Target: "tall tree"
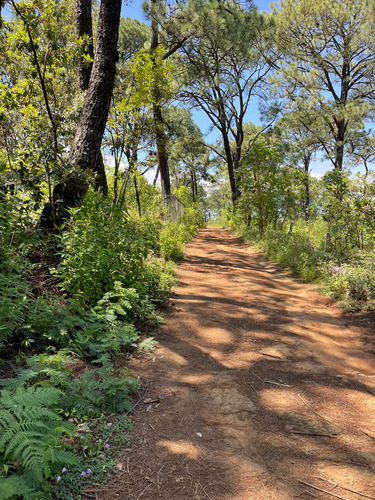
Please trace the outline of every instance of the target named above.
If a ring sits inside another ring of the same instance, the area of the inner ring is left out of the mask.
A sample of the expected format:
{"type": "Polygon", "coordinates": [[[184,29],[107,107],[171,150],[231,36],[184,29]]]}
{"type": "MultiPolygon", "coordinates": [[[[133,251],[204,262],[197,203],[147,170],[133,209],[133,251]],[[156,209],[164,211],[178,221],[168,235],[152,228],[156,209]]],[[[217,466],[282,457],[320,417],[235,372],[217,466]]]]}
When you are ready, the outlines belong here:
{"type": "Polygon", "coordinates": [[[262,96],[261,83],[271,67],[259,50],[266,24],[264,18],[251,6],[247,8],[241,6],[239,2],[230,0],[222,2],[211,0],[209,2],[196,1],[196,10],[201,13],[200,32],[188,40],[181,49],[182,60],[185,64],[185,81],[186,89],[181,94],[182,99],[188,101],[190,105],[204,111],[210,120],[213,127],[218,129],[222,137],[225,159],[227,164],[233,202],[240,198],[240,188],[238,180],[238,170],[243,150],[244,134],[243,125],[251,99],[255,95],[262,96]]]}
{"type": "Polygon", "coordinates": [[[309,117],[304,126],[316,137],[336,171],[342,170],[350,136],[358,127],[362,128],[364,120],[374,117],[374,107],[375,89],[373,84],[375,72],[374,29],[369,2],[354,0],[305,0],[299,3],[292,0],[282,0],[279,8],[274,8],[277,25],[277,38],[278,44],[284,55],[280,65],[278,88],[283,90],[290,108],[296,110],[309,117]]]}
{"type": "MultiPolygon", "coordinates": [[[[59,223],[66,214],[65,208],[79,206],[82,202],[89,185],[85,172],[90,171],[94,173],[100,152],[102,139],[108,115],[115,79],[116,63],[118,59],[117,45],[121,7],[121,0],[101,0],[99,19],[94,61],[89,84],[76,132],[70,152],[69,161],[74,169],[65,181],[55,186],[53,195],[54,201],[58,209],[55,220],[59,223]]],[[[48,216],[45,212],[41,223],[48,226],[48,216]]]]}
{"type": "MultiPolygon", "coordinates": [[[[163,204],[167,206],[171,193],[170,175],[169,171],[167,145],[167,139],[162,111],[162,109],[159,103],[162,90],[160,87],[160,82],[155,78],[152,91],[153,95],[153,108],[152,106],[154,120],[156,143],[157,147],[158,165],[161,182],[163,204]]],[[[159,47],[159,32],[158,11],[158,7],[161,3],[160,0],[151,0],[151,31],[152,29],[151,45],[150,49],[155,65],[157,64],[155,56],[159,47]]]]}
{"type": "Polygon", "coordinates": [[[314,135],[310,133],[304,125],[304,123],[308,123],[312,124],[306,116],[302,121],[299,113],[286,113],[275,125],[274,131],[278,133],[280,140],[284,142],[287,146],[284,157],[285,163],[292,168],[300,172],[300,177],[302,186],[301,200],[304,217],[306,221],[310,219],[311,190],[310,181],[310,171],[311,163],[314,159],[317,151],[319,147],[319,143],[314,135]]]}
{"type": "MultiPolygon", "coordinates": [[[[94,54],[92,20],[92,0],[76,0],[75,5],[75,20],[77,35],[82,45],[82,50],[79,61],[79,76],[80,88],[83,92],[88,90],[93,63],[94,54]]],[[[96,186],[102,190],[103,194],[108,195],[108,188],[103,157],[101,151],[97,158],[96,165],[92,168],[96,175],[96,186]]]]}

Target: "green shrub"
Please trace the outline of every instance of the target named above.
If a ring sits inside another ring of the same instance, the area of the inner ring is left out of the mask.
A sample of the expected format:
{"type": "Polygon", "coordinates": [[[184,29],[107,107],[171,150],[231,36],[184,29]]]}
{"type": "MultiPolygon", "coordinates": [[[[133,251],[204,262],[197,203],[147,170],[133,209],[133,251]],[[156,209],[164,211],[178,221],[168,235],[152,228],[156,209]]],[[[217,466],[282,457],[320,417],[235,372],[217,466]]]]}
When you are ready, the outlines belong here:
{"type": "Polygon", "coordinates": [[[290,234],[283,230],[267,229],[262,236],[252,229],[246,229],[243,234],[247,240],[254,244],[254,243],[272,259],[283,267],[290,270],[300,276],[303,281],[310,282],[321,276],[321,267],[322,263],[333,258],[330,254],[324,251],[325,231],[327,227],[323,220],[319,219],[308,224],[304,221],[298,221],[294,226],[290,234]]]}
{"type": "Polygon", "coordinates": [[[375,267],[373,258],[370,256],[366,259],[362,260],[361,264],[354,262],[351,264],[341,264],[329,265],[324,268],[325,278],[325,282],[323,286],[323,290],[335,299],[343,300],[345,299],[361,301],[375,300],[375,267]]]}
{"type": "Polygon", "coordinates": [[[177,261],[182,259],[183,255],[184,245],[188,238],[189,234],[183,224],[176,222],[171,222],[166,224],[163,228],[160,233],[160,249],[161,255],[164,259],[177,261]]]}
{"type": "Polygon", "coordinates": [[[112,289],[116,281],[120,282],[126,287],[134,287],[136,282],[141,281],[144,267],[144,261],[150,251],[148,238],[143,238],[141,227],[131,220],[122,208],[111,204],[110,200],[93,191],[89,191],[81,208],[74,211],[70,230],[64,233],[62,239],[63,248],[62,255],[62,260],[59,270],[64,289],[83,305],[87,306],[94,305],[104,294],[112,289]]]}

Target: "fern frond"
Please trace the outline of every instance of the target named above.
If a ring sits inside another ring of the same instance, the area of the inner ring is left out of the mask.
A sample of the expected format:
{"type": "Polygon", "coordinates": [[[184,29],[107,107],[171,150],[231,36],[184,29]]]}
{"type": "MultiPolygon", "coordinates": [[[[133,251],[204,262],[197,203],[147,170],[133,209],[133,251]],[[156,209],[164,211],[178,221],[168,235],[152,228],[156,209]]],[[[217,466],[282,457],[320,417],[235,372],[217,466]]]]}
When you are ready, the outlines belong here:
{"type": "Polygon", "coordinates": [[[5,500],[21,496],[25,498],[33,493],[32,489],[19,477],[15,476],[12,476],[4,478],[0,478],[0,500],[5,500]]]}

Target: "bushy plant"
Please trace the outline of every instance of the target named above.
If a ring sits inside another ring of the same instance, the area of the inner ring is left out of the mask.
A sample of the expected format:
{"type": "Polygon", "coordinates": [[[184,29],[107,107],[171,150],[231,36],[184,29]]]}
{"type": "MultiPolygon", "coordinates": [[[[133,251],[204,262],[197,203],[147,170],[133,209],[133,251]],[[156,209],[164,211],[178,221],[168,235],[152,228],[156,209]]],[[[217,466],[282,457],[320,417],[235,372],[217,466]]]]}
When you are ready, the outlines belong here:
{"type": "Polygon", "coordinates": [[[80,376],[74,376],[71,369],[77,360],[66,352],[62,351],[52,355],[43,354],[28,358],[26,368],[18,369],[14,378],[1,380],[0,385],[6,388],[1,391],[0,414],[0,464],[3,468],[0,472],[0,498],[21,498],[37,500],[47,498],[52,482],[58,477],[58,482],[66,469],[77,472],[87,454],[84,450],[89,449],[90,456],[94,457],[105,450],[105,439],[118,440],[117,431],[129,429],[129,423],[123,412],[131,410],[131,396],[139,388],[139,380],[131,376],[126,370],[116,373],[107,356],[102,359],[102,366],[93,368],[88,365],[80,376]],[[114,414],[120,415],[109,427],[105,426],[101,434],[106,433],[103,437],[85,440],[82,425],[90,427],[90,431],[98,431],[99,420],[114,414]],[[61,416],[79,425],[75,427],[61,416]]]}
{"type": "Polygon", "coordinates": [[[85,306],[94,305],[104,294],[112,289],[116,281],[120,281],[124,286],[133,286],[136,282],[141,280],[144,266],[144,260],[147,256],[149,251],[147,240],[143,238],[140,226],[130,219],[124,209],[112,204],[109,200],[97,193],[89,191],[82,206],[78,209],[74,210],[70,230],[65,232],[62,238],[63,249],[62,254],[62,260],[59,270],[63,285],[63,289],[85,306]]]}
{"type": "Polygon", "coordinates": [[[324,271],[325,281],[323,285],[323,290],[334,298],[341,300],[347,299],[361,301],[375,300],[375,263],[372,256],[368,256],[365,260],[361,259],[360,265],[354,261],[352,264],[347,263],[328,265],[324,267],[324,271]]]}
{"type": "Polygon", "coordinates": [[[188,233],[184,225],[178,222],[171,222],[166,224],[163,228],[160,233],[160,251],[161,255],[164,259],[169,260],[177,261],[183,259],[183,252],[185,243],[188,238],[188,233]]]}
{"type": "Polygon", "coordinates": [[[124,369],[120,374],[120,376],[116,376],[113,368],[107,360],[103,366],[96,369],[87,370],[77,379],[73,379],[67,387],[61,402],[61,407],[69,414],[73,415],[79,419],[95,418],[107,415],[131,410],[131,397],[136,391],[139,385],[137,379],[130,376],[124,369]]]}
{"type": "Polygon", "coordinates": [[[327,226],[320,218],[318,220],[307,223],[304,221],[299,221],[292,227],[290,232],[286,230],[275,230],[270,228],[265,231],[262,236],[253,230],[246,230],[244,234],[246,238],[259,246],[270,258],[284,267],[299,275],[303,281],[310,282],[317,278],[321,275],[321,267],[322,263],[332,258],[330,254],[324,251],[325,233],[327,226]]]}

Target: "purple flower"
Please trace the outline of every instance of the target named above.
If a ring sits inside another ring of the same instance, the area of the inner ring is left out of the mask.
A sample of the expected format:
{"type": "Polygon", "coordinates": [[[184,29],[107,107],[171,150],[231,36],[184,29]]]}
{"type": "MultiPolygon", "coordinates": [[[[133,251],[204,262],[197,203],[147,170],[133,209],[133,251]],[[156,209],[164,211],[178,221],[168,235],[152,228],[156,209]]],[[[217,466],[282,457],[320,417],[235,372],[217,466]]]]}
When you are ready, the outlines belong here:
{"type": "Polygon", "coordinates": [[[61,476],[57,476],[56,480],[57,482],[61,481],[62,477],[61,476]]]}
{"type": "Polygon", "coordinates": [[[91,469],[88,468],[86,471],[86,473],[88,476],[91,472],[91,469]]]}
{"type": "Polygon", "coordinates": [[[67,468],[64,467],[62,470],[62,474],[63,473],[67,472],[67,468]]]}
{"type": "Polygon", "coordinates": [[[109,449],[110,447],[109,443],[108,445],[107,443],[105,446],[105,449],[109,449]]]}
{"type": "Polygon", "coordinates": [[[86,476],[86,472],[84,471],[82,471],[81,474],[81,476],[86,476]]]}

